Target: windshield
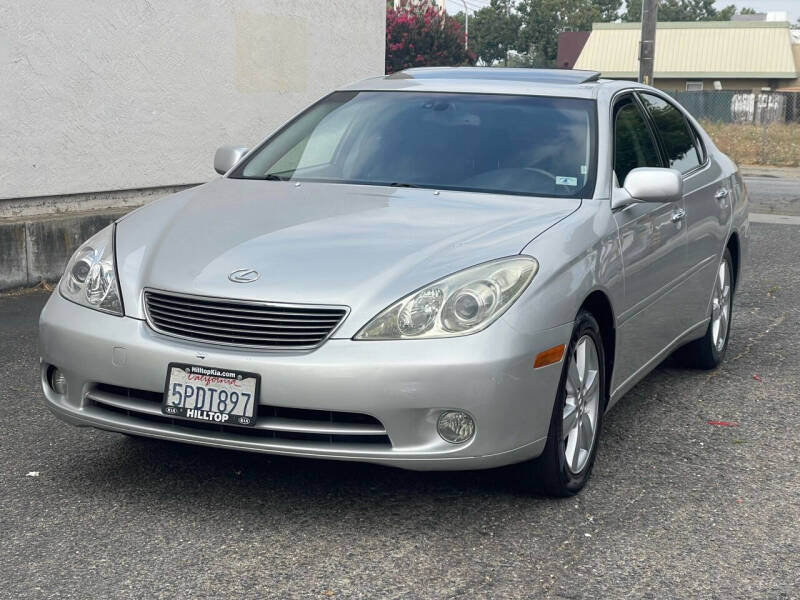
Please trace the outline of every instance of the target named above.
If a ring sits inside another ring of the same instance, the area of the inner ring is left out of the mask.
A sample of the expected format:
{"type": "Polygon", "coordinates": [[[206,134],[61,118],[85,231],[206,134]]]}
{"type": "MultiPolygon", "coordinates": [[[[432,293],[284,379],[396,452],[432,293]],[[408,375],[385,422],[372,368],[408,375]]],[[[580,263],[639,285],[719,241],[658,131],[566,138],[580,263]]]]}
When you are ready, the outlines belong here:
{"type": "Polygon", "coordinates": [[[230,175],[234,178],[305,181],[429,188],[577,198],[593,195],[595,164],[595,104],[589,99],[450,93],[388,92],[336,92],[309,108],[261,146],[250,158],[230,175]]]}

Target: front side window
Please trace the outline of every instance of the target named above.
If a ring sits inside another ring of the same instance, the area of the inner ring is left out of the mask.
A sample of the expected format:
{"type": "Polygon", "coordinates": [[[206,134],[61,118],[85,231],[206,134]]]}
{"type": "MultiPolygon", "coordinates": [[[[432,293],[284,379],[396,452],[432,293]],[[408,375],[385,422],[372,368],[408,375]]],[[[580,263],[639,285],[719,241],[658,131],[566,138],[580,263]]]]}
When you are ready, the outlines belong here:
{"type": "Polygon", "coordinates": [[[656,95],[642,93],[640,96],[653,121],[665,151],[671,167],[685,173],[699,166],[701,163],[689,125],[681,112],[671,104],[656,95]]]}
{"type": "Polygon", "coordinates": [[[614,116],[614,171],[618,185],[624,184],[625,178],[629,172],[635,168],[644,167],[662,167],[661,161],[655,141],[652,136],[645,118],[636,102],[630,96],[623,99],[615,105],[614,116]]]}
{"type": "Polygon", "coordinates": [[[416,187],[572,198],[592,196],[595,177],[596,104],[586,99],[477,94],[404,92],[335,92],[307,110],[270,139],[230,175],[235,178],[302,181],[416,187]]]}

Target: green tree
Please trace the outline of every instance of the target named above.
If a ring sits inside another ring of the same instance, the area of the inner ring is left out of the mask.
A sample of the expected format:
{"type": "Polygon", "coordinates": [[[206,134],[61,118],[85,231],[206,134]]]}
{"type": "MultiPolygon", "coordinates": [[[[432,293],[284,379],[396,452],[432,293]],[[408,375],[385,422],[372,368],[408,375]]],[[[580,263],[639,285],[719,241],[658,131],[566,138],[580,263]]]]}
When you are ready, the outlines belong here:
{"type": "Polygon", "coordinates": [[[517,6],[522,25],[516,49],[527,54],[529,65],[542,67],[553,65],[556,57],[558,34],[565,31],[590,31],[592,22],[605,22],[617,20],[622,0],[521,0],[517,6]]]}
{"type": "MultiPolygon", "coordinates": [[[[715,6],[715,0],[658,0],[658,21],[722,21],[729,20],[736,12],[736,8],[733,4],[718,10],[715,6]]],[[[641,21],[642,0],[627,0],[626,12],[621,17],[626,21],[641,21]]]]}
{"type": "Polygon", "coordinates": [[[489,65],[501,60],[507,65],[508,50],[515,49],[521,23],[520,17],[516,11],[513,0],[491,0],[490,5],[478,10],[471,16],[469,24],[469,47],[482,61],[489,65]]]}

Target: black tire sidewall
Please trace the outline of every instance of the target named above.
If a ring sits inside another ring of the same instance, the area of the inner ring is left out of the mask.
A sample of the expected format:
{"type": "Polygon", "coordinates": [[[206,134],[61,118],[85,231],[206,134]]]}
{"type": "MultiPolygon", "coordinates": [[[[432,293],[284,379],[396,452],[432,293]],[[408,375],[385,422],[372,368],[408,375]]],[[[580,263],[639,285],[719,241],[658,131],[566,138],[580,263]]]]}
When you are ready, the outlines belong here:
{"type": "Polygon", "coordinates": [[[604,349],[598,323],[590,313],[582,310],[577,316],[573,332],[564,357],[561,377],[553,411],[548,442],[545,454],[549,460],[556,462],[555,474],[559,477],[559,483],[566,495],[575,494],[583,488],[591,473],[598,448],[602,425],[603,415],[607,403],[605,359],[604,349]],[[563,448],[563,412],[566,400],[566,381],[570,360],[578,340],[584,336],[589,336],[595,344],[597,350],[599,367],[600,403],[593,447],[585,466],[579,473],[572,473],[566,463],[566,458],[563,448]]]}

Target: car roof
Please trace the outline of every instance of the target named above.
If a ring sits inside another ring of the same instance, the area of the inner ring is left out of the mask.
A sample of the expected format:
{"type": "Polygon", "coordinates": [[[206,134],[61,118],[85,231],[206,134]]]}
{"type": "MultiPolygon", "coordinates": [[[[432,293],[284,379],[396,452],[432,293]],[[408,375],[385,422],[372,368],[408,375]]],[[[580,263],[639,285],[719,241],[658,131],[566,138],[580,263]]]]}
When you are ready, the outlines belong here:
{"type": "Polygon", "coordinates": [[[586,98],[595,98],[600,87],[630,87],[633,83],[601,79],[600,72],[580,70],[477,67],[424,67],[403,70],[394,74],[366,79],[341,88],[346,91],[406,91],[507,94],[586,98]]]}
{"type": "Polygon", "coordinates": [[[480,67],[422,67],[409,69],[387,76],[391,78],[437,79],[462,79],[508,81],[523,81],[531,83],[575,84],[596,81],[601,77],[598,71],[581,70],[552,69],[508,68],[480,67]]]}

